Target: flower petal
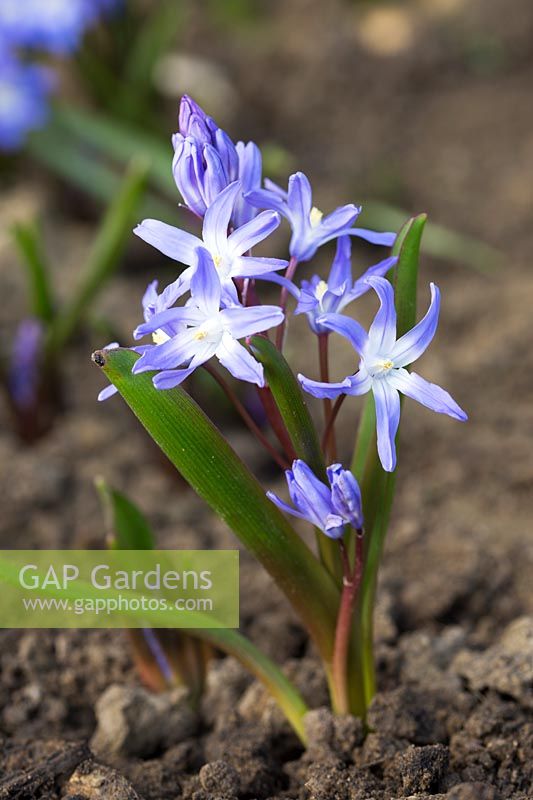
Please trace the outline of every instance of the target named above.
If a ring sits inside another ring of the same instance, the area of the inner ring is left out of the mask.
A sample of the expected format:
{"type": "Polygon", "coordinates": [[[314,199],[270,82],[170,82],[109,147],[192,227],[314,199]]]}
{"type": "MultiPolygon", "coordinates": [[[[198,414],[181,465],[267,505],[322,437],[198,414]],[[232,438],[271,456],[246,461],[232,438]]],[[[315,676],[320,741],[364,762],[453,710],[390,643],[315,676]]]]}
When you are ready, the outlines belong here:
{"type": "Polygon", "coordinates": [[[317,318],[317,322],[329,330],[337,332],[348,340],[360,355],[368,341],[368,336],[365,330],[356,320],[341,314],[333,313],[329,313],[317,318]]]}
{"type": "Polygon", "coordinates": [[[373,244],[390,247],[394,244],[397,234],[393,232],[378,232],[361,228],[352,228],[346,232],[373,244]]]}
{"type": "Polygon", "coordinates": [[[249,307],[237,306],[224,309],[219,313],[225,327],[234,339],[239,339],[264,331],[277,326],[283,321],[284,315],[282,310],[279,306],[262,305],[249,307]]]}
{"type": "Polygon", "coordinates": [[[394,291],[390,282],[384,278],[376,277],[368,278],[368,283],[377,292],[380,302],[380,307],[369,329],[368,336],[369,346],[374,354],[384,355],[389,355],[393,347],[396,340],[396,311],[394,303],[394,291]]]}
{"type": "Polygon", "coordinates": [[[353,204],[349,204],[339,207],[322,219],[320,227],[326,237],[332,234],[339,235],[339,232],[351,225],[359,215],[362,207],[358,207],[353,204]]]}
{"type": "Polygon", "coordinates": [[[104,401],[118,392],[118,390],[112,383],[99,392],[97,399],[100,402],[104,401]]]}
{"type": "Polygon", "coordinates": [[[335,257],[333,262],[327,282],[330,291],[334,291],[344,285],[348,286],[351,281],[351,239],[347,236],[343,236],[338,238],[335,257]]]}
{"type": "Polygon", "coordinates": [[[199,342],[195,337],[195,329],[188,329],[162,344],[153,346],[146,350],[134,364],[132,370],[133,374],[137,374],[145,371],[173,369],[188,361],[194,356],[198,349],[199,342]]]}
{"type": "Polygon", "coordinates": [[[228,246],[232,254],[236,256],[241,256],[271,234],[280,224],[281,218],[278,212],[269,210],[261,212],[258,216],[243,225],[232,233],[228,239],[228,246]]]}
{"type": "Polygon", "coordinates": [[[165,390],[173,388],[179,385],[194,372],[196,366],[183,369],[165,370],[154,376],[152,380],[154,387],[159,390],[165,390]]]}
{"type": "Polygon", "coordinates": [[[391,473],[396,467],[396,451],[395,440],[400,418],[400,400],[398,391],[390,384],[388,379],[375,379],[372,384],[372,389],[375,401],[377,432],[377,444],[379,457],[384,470],[391,473]]]}
{"type": "Polygon", "coordinates": [[[216,198],[209,207],[206,212],[203,225],[203,239],[206,247],[210,250],[213,255],[224,255],[227,251],[228,229],[231,217],[237,196],[241,189],[240,182],[236,181],[225,188],[216,198]]]}
{"type": "Polygon", "coordinates": [[[194,250],[202,244],[201,240],[189,233],[167,224],[153,219],[144,219],[133,231],[137,236],[153,246],[165,255],[190,267],[195,263],[194,250]]]}
{"type": "Polygon", "coordinates": [[[388,380],[394,388],[432,410],[436,412],[445,414],[460,421],[466,421],[468,416],[453,399],[450,394],[439,386],[429,382],[416,373],[409,373],[406,369],[391,370],[388,380]]]}
{"type": "Polygon", "coordinates": [[[202,247],[197,249],[196,253],[197,259],[197,267],[191,279],[191,295],[203,314],[208,317],[209,316],[215,315],[219,312],[222,292],[220,279],[210,253],[206,248],[202,247]]]}
{"type": "Polygon", "coordinates": [[[440,291],[432,282],[430,285],[431,296],[431,300],[429,308],[425,316],[409,331],[401,337],[395,344],[391,353],[391,359],[397,367],[405,367],[417,360],[427,348],[431,342],[435,334],[438,323],[440,307],[440,291]]]}
{"type": "Polygon", "coordinates": [[[176,323],[183,323],[193,325],[198,325],[205,319],[205,315],[193,306],[190,307],[186,306],[178,308],[172,308],[153,315],[148,321],[137,326],[133,333],[133,339],[138,340],[145,336],[154,332],[166,325],[176,323]]]}
{"type": "Polygon", "coordinates": [[[205,144],[202,150],[202,153],[205,164],[205,176],[201,185],[203,189],[205,199],[207,206],[207,211],[223,191],[228,185],[228,177],[219,152],[210,144],[205,144]]]}
{"type": "Polygon", "coordinates": [[[397,257],[389,257],[368,268],[354,283],[352,288],[344,294],[340,301],[339,308],[343,308],[351,301],[363,295],[370,289],[370,285],[368,279],[374,277],[384,277],[390,269],[394,267],[398,259],[397,257]]]}
{"type": "Polygon", "coordinates": [[[225,332],[215,354],[220,362],[235,378],[251,383],[256,384],[261,387],[264,386],[264,375],[263,368],[243,346],[227,332],[225,332]]]}
{"type": "Polygon", "coordinates": [[[308,177],[302,172],[298,172],[290,176],[288,186],[288,203],[291,215],[308,224],[312,207],[312,189],[308,177]]]}
{"type": "Polygon", "coordinates": [[[245,200],[255,207],[274,210],[286,217],[288,212],[287,204],[285,199],[281,197],[276,193],[267,189],[257,189],[250,192],[247,192],[243,195],[245,200]]]}
{"type": "Polygon", "coordinates": [[[287,201],[288,197],[288,192],[269,178],[265,178],[264,183],[264,188],[271,192],[277,196],[287,201]]]}
{"type": "Polygon", "coordinates": [[[314,397],[334,399],[343,394],[348,394],[351,387],[350,377],[345,378],[342,382],[336,383],[327,383],[315,381],[307,378],[301,374],[298,374],[298,379],[301,384],[303,389],[314,397]]]}
{"type": "Polygon", "coordinates": [[[348,470],[343,469],[340,464],[334,464],[327,468],[327,472],[331,487],[332,503],[337,513],[345,520],[349,521],[352,526],[356,528],[362,528],[363,523],[361,491],[358,482],[352,473],[348,470]]]}
{"type": "Polygon", "coordinates": [[[267,491],[266,494],[269,499],[281,510],[291,515],[301,519],[306,519],[305,515],[299,511],[295,509],[279,498],[276,494],[271,491],[267,491]]]}
{"type": "Polygon", "coordinates": [[[328,515],[334,511],[332,505],[330,488],[320,481],[308,465],[302,459],[298,459],[293,462],[292,469],[292,473],[294,477],[294,484],[289,483],[289,490],[294,503],[296,495],[301,505],[303,501],[320,521],[320,526],[324,522],[328,515]]]}
{"type": "Polygon", "coordinates": [[[336,514],[329,514],[324,521],[322,529],[325,534],[331,539],[338,540],[342,538],[345,532],[345,520],[340,516],[336,514]]]}
{"type": "Polygon", "coordinates": [[[269,274],[276,270],[287,268],[288,264],[286,260],[271,258],[244,256],[234,259],[230,275],[233,277],[257,277],[263,274],[269,274]]]}

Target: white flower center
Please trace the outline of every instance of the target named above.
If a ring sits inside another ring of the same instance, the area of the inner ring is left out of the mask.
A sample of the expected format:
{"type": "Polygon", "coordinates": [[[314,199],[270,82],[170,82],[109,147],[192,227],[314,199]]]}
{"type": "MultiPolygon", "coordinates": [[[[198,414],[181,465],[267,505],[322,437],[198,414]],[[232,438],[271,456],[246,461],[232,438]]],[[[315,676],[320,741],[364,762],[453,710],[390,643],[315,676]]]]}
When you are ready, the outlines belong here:
{"type": "Polygon", "coordinates": [[[323,216],[323,212],[316,207],[312,207],[309,218],[310,223],[313,228],[319,226],[322,220],[323,216]]]}
{"type": "Polygon", "coordinates": [[[366,365],[369,373],[373,378],[382,378],[387,376],[394,367],[393,361],[389,359],[381,359],[379,358],[369,365],[366,365]]]}
{"type": "Polygon", "coordinates": [[[220,342],[223,332],[223,326],[219,315],[217,315],[212,318],[205,321],[202,325],[198,327],[194,335],[194,339],[198,341],[205,341],[206,343],[217,344],[220,342]]]}
{"type": "Polygon", "coordinates": [[[328,290],[328,285],[326,281],[320,280],[315,289],[315,296],[320,303],[328,290]]]}
{"type": "Polygon", "coordinates": [[[159,329],[152,333],[152,339],[155,344],[158,345],[162,344],[168,341],[171,338],[163,330],[159,329]]]}

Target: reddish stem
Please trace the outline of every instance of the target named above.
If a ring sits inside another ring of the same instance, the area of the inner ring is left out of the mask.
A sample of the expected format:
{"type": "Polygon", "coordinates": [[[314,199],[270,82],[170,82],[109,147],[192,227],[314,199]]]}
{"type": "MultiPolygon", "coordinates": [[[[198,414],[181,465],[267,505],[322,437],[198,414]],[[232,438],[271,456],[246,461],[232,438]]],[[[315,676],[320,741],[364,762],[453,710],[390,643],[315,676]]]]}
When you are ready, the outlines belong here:
{"type": "Polygon", "coordinates": [[[350,710],[348,683],[348,652],[352,627],[352,617],[362,577],[364,553],[363,542],[363,530],[357,530],[355,540],[356,546],[354,566],[352,570],[344,541],[339,540],[344,575],[343,580],[343,588],[337,621],[332,668],[333,680],[335,691],[335,709],[337,713],[348,714],[350,710]]]}
{"type": "MultiPolygon", "coordinates": [[[[342,394],[338,397],[334,403],[322,437],[322,449],[324,453],[328,452],[330,436],[334,430],[334,424],[344,401],[347,395],[342,394]]],[[[336,453],[332,447],[332,460],[336,461],[336,453]]]]}
{"type": "MultiPolygon", "coordinates": [[[[324,451],[327,458],[328,450],[328,445],[330,445],[330,458],[333,463],[337,460],[337,449],[334,428],[335,417],[332,417],[332,404],[330,398],[324,398],[323,402],[325,426],[323,441],[324,443],[324,451]]],[[[318,335],[320,374],[320,382],[329,383],[329,360],[328,353],[329,333],[322,333],[318,335]]]]}
{"type": "Polygon", "coordinates": [[[266,414],[271,426],[283,449],[290,463],[297,458],[296,453],[293,447],[292,442],[275,401],[271,391],[267,386],[258,388],[258,393],[266,414]]]}
{"type": "MultiPolygon", "coordinates": [[[[276,345],[279,350],[282,351],[286,324],[286,319],[284,319],[282,323],[278,326],[276,334],[276,345]]],[[[285,275],[286,280],[292,280],[293,278],[299,261],[293,256],[290,259],[285,275]]],[[[280,294],[280,306],[285,314],[286,310],[288,298],[288,291],[286,287],[282,287],[280,294]]]]}
{"type": "Polygon", "coordinates": [[[289,464],[277,451],[253,419],[229,384],[225,380],[217,371],[217,370],[208,364],[203,364],[204,368],[210,374],[223,390],[247,426],[257,439],[268,452],[277,464],[284,470],[289,468],[289,464]]]}

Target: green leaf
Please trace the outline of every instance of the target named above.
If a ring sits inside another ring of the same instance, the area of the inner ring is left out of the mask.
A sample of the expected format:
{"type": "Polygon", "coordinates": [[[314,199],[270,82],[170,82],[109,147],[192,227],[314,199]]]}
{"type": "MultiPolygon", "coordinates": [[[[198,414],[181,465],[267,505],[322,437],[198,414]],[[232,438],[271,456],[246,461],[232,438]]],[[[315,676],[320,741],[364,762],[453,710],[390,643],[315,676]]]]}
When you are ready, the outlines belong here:
{"type": "Polygon", "coordinates": [[[129,350],[118,349],[109,351],[97,351],[92,357],[123,397],[152,437],[192,487],[230,527],[249,551],[259,560],[280,586],[308,629],[327,666],[331,659],[339,593],[330,576],[289,524],[281,513],[267,498],[264,490],[204,413],[182,388],[160,391],[154,388],[150,373],[132,375],[131,370],[138,356],[129,350]]]}
{"type": "MultiPolygon", "coordinates": [[[[361,418],[351,469],[361,484],[366,535],[364,572],[360,591],[354,637],[354,669],[364,678],[365,706],[369,703],[375,692],[375,673],[373,659],[373,616],[377,578],[395,492],[396,472],[390,473],[384,471],[380,463],[376,445],[374,400],[371,393],[367,398],[361,418]]],[[[416,324],[416,303],[419,257],[421,241],[427,217],[423,214],[408,220],[399,233],[392,252],[399,257],[392,276],[395,286],[395,301],[397,313],[397,334],[399,338],[416,324]]]]}
{"type": "Polygon", "coordinates": [[[103,478],[96,478],[95,483],[102,505],[108,533],[108,544],[113,549],[129,549],[133,550],[154,549],[155,541],[151,528],[141,511],[126,496],[109,486],[103,478]]]}
{"type": "Polygon", "coordinates": [[[36,224],[18,223],[12,227],[12,234],[23,264],[26,269],[30,293],[30,305],[32,314],[46,324],[50,323],[54,317],[54,306],[53,293],[50,281],[50,267],[45,255],[44,247],[39,229],[36,224]]]}
{"type": "Polygon", "coordinates": [[[130,227],[135,216],[141,196],[145,188],[148,168],[145,161],[134,161],[130,166],[119,191],[107,211],[97,235],[82,274],[81,282],[70,301],[62,312],[58,314],[51,328],[48,344],[49,353],[57,352],[72,336],[96,296],[103,288],[117,267],[125,249],[131,233],[130,227]]]}

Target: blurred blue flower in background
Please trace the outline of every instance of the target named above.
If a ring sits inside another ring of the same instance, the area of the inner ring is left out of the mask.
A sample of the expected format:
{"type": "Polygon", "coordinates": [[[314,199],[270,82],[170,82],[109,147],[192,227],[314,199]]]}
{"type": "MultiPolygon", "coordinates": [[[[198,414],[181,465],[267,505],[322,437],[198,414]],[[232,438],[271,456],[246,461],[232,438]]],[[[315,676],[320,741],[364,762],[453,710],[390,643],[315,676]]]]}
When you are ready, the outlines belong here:
{"type": "Polygon", "coordinates": [[[71,53],[77,48],[86,29],[95,22],[101,13],[110,10],[117,5],[117,0],[23,0],[2,0],[0,7],[0,30],[5,39],[15,47],[33,48],[60,55],[71,53]]]}
{"type": "Polygon", "coordinates": [[[43,326],[37,319],[28,318],[21,321],[17,329],[12,349],[8,380],[11,397],[15,405],[20,409],[30,408],[36,404],[39,379],[39,363],[42,356],[43,336],[43,326]]]}
{"type": "Polygon", "coordinates": [[[0,149],[10,151],[19,148],[24,142],[27,133],[44,125],[47,117],[48,99],[54,84],[52,71],[21,58],[19,51],[36,50],[58,56],[67,55],[77,49],[86,30],[97,21],[100,15],[118,6],[121,0],[22,0],[0,0],[0,149]]]}
{"type": "Polygon", "coordinates": [[[48,97],[54,85],[53,74],[47,69],[40,66],[20,62],[0,47],[0,149],[10,151],[20,147],[29,131],[39,128],[45,123],[48,112],[48,97]]]}

